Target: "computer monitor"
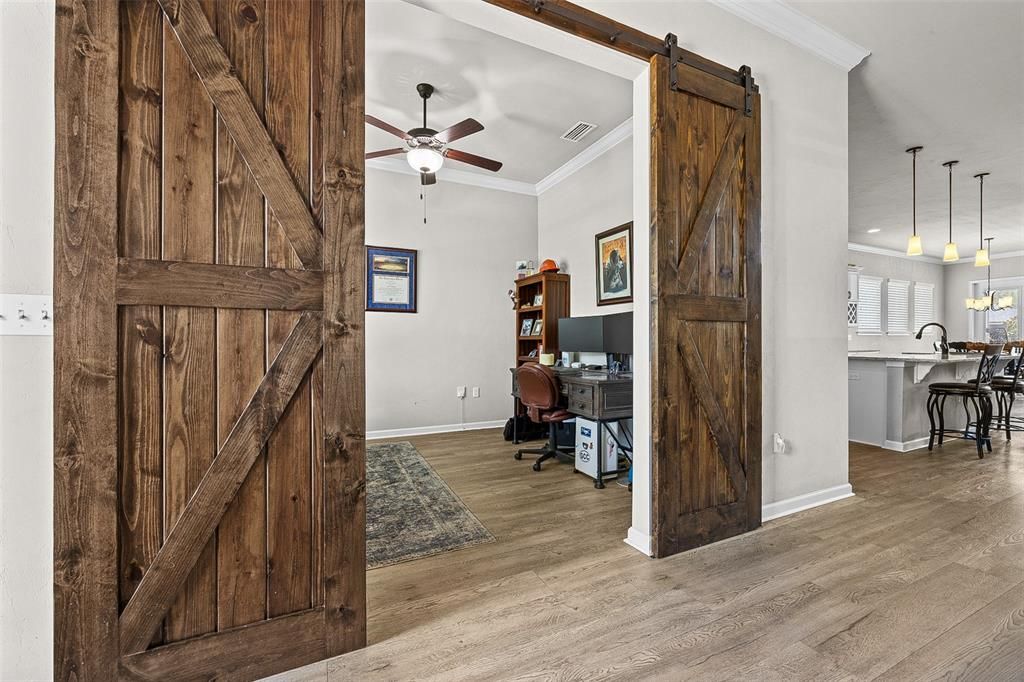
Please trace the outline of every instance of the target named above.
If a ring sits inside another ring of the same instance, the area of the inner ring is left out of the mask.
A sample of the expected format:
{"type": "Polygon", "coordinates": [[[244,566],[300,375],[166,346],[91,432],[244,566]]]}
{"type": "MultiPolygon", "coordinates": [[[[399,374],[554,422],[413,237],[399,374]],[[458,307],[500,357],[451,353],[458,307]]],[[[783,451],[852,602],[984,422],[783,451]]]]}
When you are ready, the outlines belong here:
{"type": "Polygon", "coordinates": [[[606,315],[560,318],[558,322],[559,342],[559,350],[563,352],[592,352],[626,354],[632,353],[632,312],[606,315]]]}

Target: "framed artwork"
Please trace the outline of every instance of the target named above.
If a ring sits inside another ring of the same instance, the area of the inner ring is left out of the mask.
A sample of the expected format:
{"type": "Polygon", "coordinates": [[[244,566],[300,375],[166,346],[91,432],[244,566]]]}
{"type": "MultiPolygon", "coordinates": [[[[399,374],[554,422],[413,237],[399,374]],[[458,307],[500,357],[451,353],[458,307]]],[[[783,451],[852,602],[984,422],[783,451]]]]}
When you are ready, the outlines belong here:
{"type": "Polygon", "coordinates": [[[607,305],[631,302],[633,298],[632,293],[632,222],[630,222],[595,235],[597,294],[597,305],[607,305]]]}
{"type": "Polygon", "coordinates": [[[386,247],[366,246],[366,311],[416,313],[417,271],[417,250],[386,247]]]}
{"type": "Polygon", "coordinates": [[[530,336],[532,332],[533,323],[533,319],[528,318],[523,320],[521,327],[520,336],[530,336]]]}
{"type": "Polygon", "coordinates": [[[533,325],[532,332],[532,336],[541,336],[543,331],[543,320],[539,318],[534,320],[533,325]]]}

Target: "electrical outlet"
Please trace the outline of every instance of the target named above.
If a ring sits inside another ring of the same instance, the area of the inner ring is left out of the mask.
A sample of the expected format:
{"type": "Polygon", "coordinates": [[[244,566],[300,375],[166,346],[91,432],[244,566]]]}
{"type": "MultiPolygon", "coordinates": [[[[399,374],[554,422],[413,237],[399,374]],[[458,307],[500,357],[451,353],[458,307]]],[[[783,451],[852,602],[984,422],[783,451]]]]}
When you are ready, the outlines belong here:
{"type": "Polygon", "coordinates": [[[480,388],[478,387],[473,387],[472,390],[472,397],[475,398],[479,398],[480,396],[480,388]]]}
{"type": "Polygon", "coordinates": [[[783,454],[786,452],[787,444],[786,442],[780,434],[776,432],[773,435],[773,452],[776,454],[783,454]]]}
{"type": "Polygon", "coordinates": [[[466,398],[466,386],[457,386],[456,391],[456,397],[462,399],[466,398]]]}

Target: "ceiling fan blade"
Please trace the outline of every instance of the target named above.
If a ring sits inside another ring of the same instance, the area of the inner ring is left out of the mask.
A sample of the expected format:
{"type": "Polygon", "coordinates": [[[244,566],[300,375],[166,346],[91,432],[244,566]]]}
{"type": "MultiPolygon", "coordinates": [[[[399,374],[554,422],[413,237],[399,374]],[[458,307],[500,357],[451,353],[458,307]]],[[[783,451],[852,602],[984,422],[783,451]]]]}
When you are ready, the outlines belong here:
{"type": "Polygon", "coordinates": [[[431,185],[436,184],[436,175],[433,173],[421,173],[421,185],[431,185]]]}
{"type": "Polygon", "coordinates": [[[383,150],[365,154],[365,159],[370,159],[402,153],[406,150],[403,148],[394,148],[385,150],[383,150]]]}
{"type": "Polygon", "coordinates": [[[445,150],[445,156],[454,160],[458,161],[496,172],[502,167],[503,163],[473,154],[449,148],[445,150]]]}
{"type": "Polygon", "coordinates": [[[484,126],[474,119],[468,118],[436,134],[435,138],[439,141],[446,144],[483,130],[484,126]]]}
{"type": "Polygon", "coordinates": [[[405,132],[396,127],[366,113],[365,118],[366,122],[378,128],[394,135],[404,140],[410,139],[410,136],[405,132]]]}

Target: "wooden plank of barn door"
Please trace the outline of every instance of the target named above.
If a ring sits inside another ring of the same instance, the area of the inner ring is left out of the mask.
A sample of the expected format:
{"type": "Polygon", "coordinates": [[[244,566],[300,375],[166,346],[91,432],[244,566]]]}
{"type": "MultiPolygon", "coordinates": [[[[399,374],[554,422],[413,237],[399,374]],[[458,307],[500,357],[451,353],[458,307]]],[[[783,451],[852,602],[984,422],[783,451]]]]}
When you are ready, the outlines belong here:
{"type": "MultiPolygon", "coordinates": [[[[215,148],[216,126],[213,106],[169,24],[164,20],[163,203],[163,255],[166,259],[213,263],[215,252],[215,148]]],[[[165,493],[164,510],[165,539],[211,463],[216,450],[215,317],[214,309],[166,306],[164,317],[165,377],[164,390],[165,493]]],[[[166,641],[177,641],[216,630],[216,565],[215,538],[211,538],[166,616],[166,641]]],[[[215,1],[205,0],[201,6],[210,23],[215,23],[215,1]]]]}
{"type": "Polygon", "coordinates": [[[752,529],[761,526],[762,504],[762,472],[761,468],[762,422],[761,263],[761,136],[760,95],[754,94],[754,114],[749,122],[744,144],[742,175],[742,259],[745,278],[743,292],[747,301],[748,313],[744,337],[744,382],[743,391],[745,436],[744,463],[747,479],[747,528],[752,529]]]}
{"type": "MultiPolygon", "coordinates": [[[[125,606],[162,544],[163,449],[162,396],[163,333],[162,308],[157,305],[122,306],[118,311],[119,377],[119,452],[118,519],[119,605],[125,606]]],[[[159,259],[161,248],[161,212],[160,199],[161,175],[162,13],[154,0],[119,4],[121,24],[120,97],[121,142],[118,194],[119,224],[119,254],[135,258],[159,259]]]]}
{"type": "Polygon", "coordinates": [[[116,383],[117,321],[112,292],[117,241],[118,91],[119,20],[117,4],[58,0],[56,7],[55,96],[54,229],[54,494],[53,579],[54,639],[53,658],[55,679],[109,680],[117,661],[117,464],[116,383]]]}
{"type": "MultiPolygon", "coordinates": [[[[269,568],[268,583],[268,612],[271,617],[311,607],[312,594],[312,433],[311,392],[308,376],[299,387],[267,445],[267,533],[269,568]]],[[[268,0],[266,7],[266,117],[267,129],[296,185],[309,200],[311,55],[310,42],[311,8],[309,0],[268,0]]],[[[267,229],[267,265],[281,267],[302,267],[281,224],[271,216],[267,229]]],[[[268,315],[268,355],[276,354],[295,323],[298,314],[284,311],[270,311],[268,315]]]]}
{"type": "MultiPolygon", "coordinates": [[[[217,620],[218,630],[262,620],[266,614],[266,481],[265,458],[260,454],[217,528],[217,620]]],[[[265,211],[263,195],[223,121],[218,117],[217,137],[218,237],[217,263],[260,267],[265,265],[264,219],[265,211]]],[[[233,426],[263,377],[267,366],[265,351],[265,312],[261,310],[219,309],[217,315],[217,367],[218,445],[223,446],[233,426]]],[[[246,0],[242,2],[218,2],[216,28],[218,37],[234,68],[234,72],[249,95],[257,112],[262,115],[264,94],[264,3],[260,0],[246,0]]]]}
{"type": "Polygon", "coordinates": [[[365,272],[364,229],[364,43],[365,5],[360,0],[342,0],[322,3],[324,39],[318,51],[322,61],[321,84],[324,185],[323,209],[325,285],[324,290],[323,412],[324,476],[324,535],[323,572],[327,656],[332,656],[366,646],[365,464],[364,276],[365,272]]]}

